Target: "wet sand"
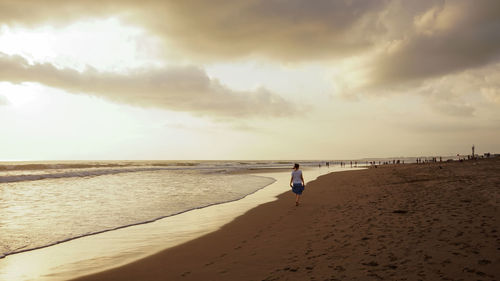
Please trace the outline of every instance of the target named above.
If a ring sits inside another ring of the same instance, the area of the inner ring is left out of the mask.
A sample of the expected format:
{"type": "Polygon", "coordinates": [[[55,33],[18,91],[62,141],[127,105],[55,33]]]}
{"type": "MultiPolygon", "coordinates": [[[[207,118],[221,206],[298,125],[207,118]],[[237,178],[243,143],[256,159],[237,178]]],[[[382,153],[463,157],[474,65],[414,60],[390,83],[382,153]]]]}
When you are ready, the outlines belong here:
{"type": "Polygon", "coordinates": [[[308,184],[301,205],[296,207],[291,192],[280,195],[277,201],[264,204],[249,211],[215,232],[124,266],[84,277],[77,280],[500,280],[500,240],[499,236],[500,198],[500,158],[473,161],[446,163],[389,165],[364,170],[332,173],[308,184]]]}

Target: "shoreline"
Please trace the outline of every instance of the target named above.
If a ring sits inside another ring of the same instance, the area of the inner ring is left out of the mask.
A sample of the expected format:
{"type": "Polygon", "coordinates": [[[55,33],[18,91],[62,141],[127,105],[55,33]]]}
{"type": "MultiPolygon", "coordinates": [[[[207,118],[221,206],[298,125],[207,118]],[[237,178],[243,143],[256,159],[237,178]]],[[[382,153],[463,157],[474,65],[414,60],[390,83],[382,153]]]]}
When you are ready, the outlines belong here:
{"type": "Polygon", "coordinates": [[[75,280],[281,280],[394,280],[481,279],[494,280],[500,278],[500,259],[498,241],[500,202],[500,181],[497,176],[500,172],[500,159],[494,159],[444,163],[390,165],[358,171],[331,173],[308,184],[302,204],[296,208],[290,194],[279,194],[278,200],[259,205],[214,232],[123,266],[83,277],[75,280]]]}
{"type": "MultiPolygon", "coordinates": [[[[97,235],[113,231],[115,231],[131,227],[143,225],[152,223],[188,212],[199,210],[213,206],[218,205],[229,203],[241,200],[250,195],[275,183],[276,182],[275,178],[267,177],[265,178],[274,179],[274,181],[242,197],[231,200],[213,203],[206,205],[184,210],[178,212],[148,220],[129,224],[116,227],[95,232],[84,234],[59,241],[49,244],[32,248],[21,250],[15,251],[2,256],[0,256],[0,261],[4,258],[14,255],[39,250],[46,248],[55,246],[60,244],[69,242],[74,240],[97,235]]],[[[263,175],[255,175],[252,173],[245,173],[247,174],[255,176],[265,177],[263,174],[267,173],[271,173],[274,171],[259,171],[258,173],[263,175]]],[[[244,172],[234,174],[245,174],[244,172]]]]}
{"type": "MultiPolygon", "coordinates": [[[[274,178],[275,182],[237,200],[215,204],[154,220],[153,222],[142,223],[85,236],[55,244],[50,246],[6,256],[0,260],[0,279],[13,280],[64,280],[101,271],[131,262],[214,231],[250,209],[269,201],[275,200],[276,196],[287,191],[283,187],[289,178],[288,168],[285,172],[273,169],[271,170],[245,171],[245,174],[274,178]],[[22,272],[16,272],[18,264],[24,264],[22,272]]],[[[316,172],[311,172],[309,178],[313,178],[316,172]]],[[[328,172],[327,168],[317,173],[328,172]]]]}

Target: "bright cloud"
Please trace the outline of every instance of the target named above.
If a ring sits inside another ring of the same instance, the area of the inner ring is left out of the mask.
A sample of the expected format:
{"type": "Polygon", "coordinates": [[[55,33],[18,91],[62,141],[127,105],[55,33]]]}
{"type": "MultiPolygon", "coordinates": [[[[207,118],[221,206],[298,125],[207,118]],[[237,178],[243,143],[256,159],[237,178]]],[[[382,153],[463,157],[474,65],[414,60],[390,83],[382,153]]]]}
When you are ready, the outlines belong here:
{"type": "Polygon", "coordinates": [[[10,55],[20,55],[31,63],[51,63],[60,68],[70,68],[82,71],[88,66],[103,71],[123,72],[132,69],[142,67],[159,67],[165,64],[159,59],[162,45],[155,36],[148,36],[143,29],[125,25],[114,18],[76,22],[63,27],[55,27],[46,25],[30,29],[19,27],[10,27],[4,24],[0,29],[0,52],[10,55]]]}
{"type": "Polygon", "coordinates": [[[0,54],[0,77],[13,83],[36,82],[51,87],[62,89],[70,93],[97,95],[116,102],[148,107],[157,107],[180,111],[187,111],[203,115],[213,115],[221,117],[249,117],[282,116],[288,111],[293,110],[295,106],[281,97],[262,88],[249,92],[237,92],[233,91],[216,80],[210,79],[203,70],[195,67],[186,67],[140,70],[127,74],[119,74],[102,72],[89,68],[82,72],[69,69],[59,69],[50,64],[30,64],[20,56],[6,56],[0,54]]]}

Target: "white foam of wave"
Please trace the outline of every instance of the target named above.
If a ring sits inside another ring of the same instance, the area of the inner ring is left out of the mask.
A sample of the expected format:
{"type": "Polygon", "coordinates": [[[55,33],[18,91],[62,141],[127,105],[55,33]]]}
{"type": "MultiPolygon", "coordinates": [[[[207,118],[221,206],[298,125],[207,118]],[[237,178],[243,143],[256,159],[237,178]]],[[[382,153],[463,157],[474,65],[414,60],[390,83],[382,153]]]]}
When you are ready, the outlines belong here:
{"type": "Polygon", "coordinates": [[[75,170],[68,172],[51,173],[41,174],[27,174],[7,176],[0,176],[0,183],[18,182],[25,181],[31,181],[47,179],[60,178],[83,177],[88,177],[106,175],[116,174],[120,173],[141,172],[145,171],[166,170],[166,168],[134,168],[132,169],[104,169],[82,170],[75,170]]]}

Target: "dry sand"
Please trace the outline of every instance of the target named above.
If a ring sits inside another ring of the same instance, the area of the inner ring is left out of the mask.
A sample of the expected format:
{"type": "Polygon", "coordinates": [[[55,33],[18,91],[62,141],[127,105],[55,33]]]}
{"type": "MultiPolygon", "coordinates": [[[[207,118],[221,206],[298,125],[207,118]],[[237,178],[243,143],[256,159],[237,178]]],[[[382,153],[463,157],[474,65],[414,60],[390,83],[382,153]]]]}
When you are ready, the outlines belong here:
{"type": "Polygon", "coordinates": [[[500,240],[499,236],[500,176],[500,158],[461,162],[380,166],[366,170],[332,173],[308,184],[300,207],[295,207],[292,192],[281,195],[278,201],[265,204],[253,209],[217,231],[200,238],[121,267],[78,279],[83,280],[500,280],[500,240]]]}

